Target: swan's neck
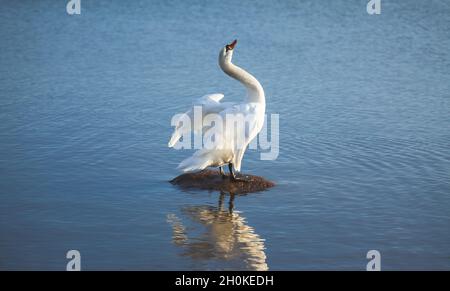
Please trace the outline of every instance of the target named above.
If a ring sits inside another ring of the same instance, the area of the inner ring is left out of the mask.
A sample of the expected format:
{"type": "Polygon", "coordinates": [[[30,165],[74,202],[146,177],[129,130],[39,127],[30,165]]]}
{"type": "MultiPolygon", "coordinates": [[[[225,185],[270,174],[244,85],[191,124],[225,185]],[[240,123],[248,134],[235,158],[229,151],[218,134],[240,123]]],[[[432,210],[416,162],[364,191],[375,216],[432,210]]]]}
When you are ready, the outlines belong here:
{"type": "Polygon", "coordinates": [[[221,59],[219,62],[220,67],[226,74],[242,83],[246,87],[247,91],[247,102],[257,102],[265,105],[265,96],[264,91],[261,85],[257,79],[249,73],[243,69],[235,65],[229,60],[225,59],[221,59]]]}

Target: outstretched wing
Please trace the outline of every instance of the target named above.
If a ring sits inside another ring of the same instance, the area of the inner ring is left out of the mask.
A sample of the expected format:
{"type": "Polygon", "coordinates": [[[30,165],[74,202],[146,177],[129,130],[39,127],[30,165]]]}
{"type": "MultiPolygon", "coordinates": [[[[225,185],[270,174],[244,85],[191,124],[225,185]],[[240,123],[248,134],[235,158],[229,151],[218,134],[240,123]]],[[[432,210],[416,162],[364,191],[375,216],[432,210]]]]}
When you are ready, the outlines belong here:
{"type": "Polygon", "coordinates": [[[203,130],[203,118],[207,115],[211,113],[218,113],[232,106],[234,104],[227,102],[222,103],[220,102],[225,95],[217,93],[218,94],[212,94],[206,95],[193,102],[192,107],[188,111],[183,114],[179,115],[175,120],[172,120],[172,124],[177,124],[171,138],[168,144],[169,147],[173,147],[179,140],[183,134],[187,134],[191,130],[199,129],[203,130]],[[202,114],[201,118],[194,118],[194,107],[200,106],[202,114]],[[182,121],[187,119],[191,121],[191,127],[184,126],[182,121]]]}

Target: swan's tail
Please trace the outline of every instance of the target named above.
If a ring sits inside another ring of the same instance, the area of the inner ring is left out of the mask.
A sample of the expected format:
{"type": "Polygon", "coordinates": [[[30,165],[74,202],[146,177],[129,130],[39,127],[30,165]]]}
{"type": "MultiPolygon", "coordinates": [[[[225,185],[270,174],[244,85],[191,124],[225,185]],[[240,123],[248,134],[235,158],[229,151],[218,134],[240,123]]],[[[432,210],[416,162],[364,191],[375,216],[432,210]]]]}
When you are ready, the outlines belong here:
{"type": "Polygon", "coordinates": [[[179,169],[183,171],[184,172],[188,172],[199,171],[204,169],[211,165],[213,161],[211,158],[210,152],[205,150],[199,150],[190,157],[184,160],[178,165],[177,169],[179,169]]]}

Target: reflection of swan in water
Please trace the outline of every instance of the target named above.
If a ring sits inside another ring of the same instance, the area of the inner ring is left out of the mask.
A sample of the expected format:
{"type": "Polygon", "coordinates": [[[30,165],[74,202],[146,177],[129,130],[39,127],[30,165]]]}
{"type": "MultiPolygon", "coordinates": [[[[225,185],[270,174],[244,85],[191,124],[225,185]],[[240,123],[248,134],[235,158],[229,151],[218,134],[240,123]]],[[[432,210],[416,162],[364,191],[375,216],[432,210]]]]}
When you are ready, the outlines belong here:
{"type": "Polygon", "coordinates": [[[264,241],[254,231],[254,229],[246,224],[245,218],[238,213],[233,211],[235,194],[230,194],[229,206],[228,210],[223,210],[223,202],[225,194],[221,192],[218,207],[210,206],[190,206],[182,209],[182,213],[189,217],[191,220],[204,226],[204,232],[200,234],[191,233],[191,227],[187,228],[182,224],[181,219],[174,214],[169,214],[167,218],[173,229],[173,243],[178,246],[184,249],[183,256],[188,256],[195,260],[209,261],[218,260],[222,263],[227,262],[232,264],[237,263],[241,264],[236,269],[264,270],[268,270],[266,259],[264,241]],[[190,233],[188,237],[188,229],[190,233]]]}

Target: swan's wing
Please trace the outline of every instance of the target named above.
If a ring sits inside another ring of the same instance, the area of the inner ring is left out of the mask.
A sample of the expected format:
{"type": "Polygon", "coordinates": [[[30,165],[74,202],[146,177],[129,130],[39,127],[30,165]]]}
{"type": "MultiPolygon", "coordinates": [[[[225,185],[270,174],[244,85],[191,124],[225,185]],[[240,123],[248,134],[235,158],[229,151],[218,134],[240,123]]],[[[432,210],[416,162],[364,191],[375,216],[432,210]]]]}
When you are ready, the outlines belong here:
{"type": "Polygon", "coordinates": [[[208,148],[210,150],[217,151],[227,149],[234,153],[232,162],[235,166],[236,170],[240,171],[241,160],[249,143],[256,137],[262,127],[264,120],[264,107],[257,103],[245,103],[241,104],[237,104],[228,107],[219,113],[224,121],[223,128],[221,131],[215,130],[214,135],[217,142],[208,148]],[[226,127],[228,123],[227,118],[236,118],[235,121],[240,119],[245,122],[245,123],[235,127],[228,132],[226,127]],[[227,136],[231,134],[233,136],[227,136]]]}
{"type": "Polygon", "coordinates": [[[244,104],[229,105],[224,109],[217,113],[221,118],[222,122],[221,127],[216,123],[204,132],[204,148],[197,151],[190,157],[182,161],[178,167],[186,172],[200,170],[212,165],[220,165],[231,161],[237,171],[240,171],[242,158],[248,145],[256,136],[262,127],[264,120],[264,106],[256,103],[248,103],[244,104]],[[237,118],[238,123],[240,118],[246,123],[239,123],[237,127],[234,126],[234,122],[237,118]],[[227,130],[227,123],[229,127],[232,123],[234,129],[227,130]],[[228,119],[233,117],[233,121],[228,119]]]}
{"type": "Polygon", "coordinates": [[[245,116],[247,124],[245,127],[241,127],[242,132],[237,133],[244,136],[244,140],[240,147],[236,147],[236,143],[233,148],[234,154],[232,161],[235,169],[239,172],[241,168],[241,162],[248,145],[257,135],[260,131],[263,125],[264,121],[264,108],[258,103],[246,103],[239,106],[238,110],[245,116]]]}
{"type": "Polygon", "coordinates": [[[218,93],[214,94],[209,94],[204,96],[200,98],[195,102],[193,103],[207,104],[211,102],[220,102],[220,100],[224,98],[224,94],[218,93]]]}
{"type": "Polygon", "coordinates": [[[232,116],[235,115],[241,115],[244,119],[246,123],[246,126],[237,127],[237,130],[241,130],[237,134],[242,134],[245,138],[245,143],[249,143],[258,133],[259,131],[258,129],[260,125],[260,117],[264,115],[263,109],[261,105],[257,103],[245,103],[241,104],[237,104],[228,108],[221,112],[222,117],[226,120],[228,114],[232,116]]]}
{"type": "Polygon", "coordinates": [[[203,118],[207,115],[211,113],[218,113],[233,105],[232,103],[227,102],[221,103],[220,101],[225,95],[218,93],[216,94],[212,94],[206,95],[194,101],[191,108],[183,114],[178,115],[177,117],[172,120],[172,125],[177,125],[168,144],[169,147],[173,147],[179,140],[183,134],[190,134],[190,130],[194,131],[194,133],[198,133],[200,129],[203,130],[203,118]],[[195,119],[194,116],[194,107],[201,107],[202,111],[202,117],[195,119]],[[191,120],[191,127],[183,126],[183,121],[191,120]]]}

